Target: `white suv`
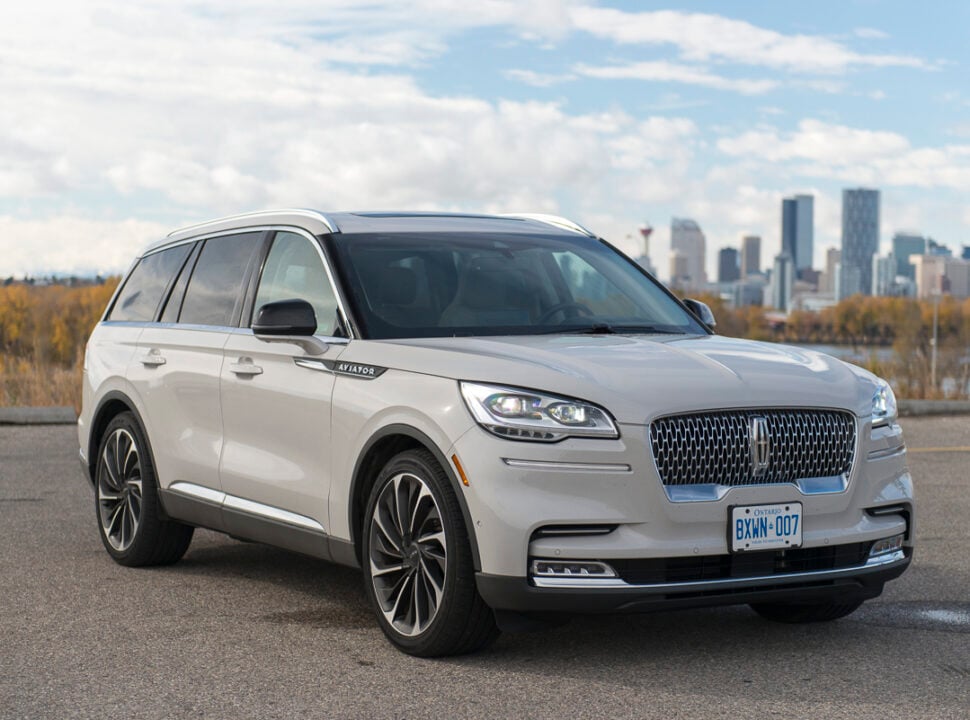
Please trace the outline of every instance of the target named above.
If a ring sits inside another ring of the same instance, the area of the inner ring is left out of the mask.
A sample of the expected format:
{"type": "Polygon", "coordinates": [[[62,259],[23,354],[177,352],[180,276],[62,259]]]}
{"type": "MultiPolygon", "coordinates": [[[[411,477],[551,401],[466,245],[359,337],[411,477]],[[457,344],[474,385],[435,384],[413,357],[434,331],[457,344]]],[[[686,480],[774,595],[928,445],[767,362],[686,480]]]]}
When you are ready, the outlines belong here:
{"type": "Polygon", "coordinates": [[[502,628],[520,627],[564,614],[745,603],[767,618],[790,622],[830,620],[850,613],[909,566],[914,538],[913,488],[892,392],[886,383],[863,370],[812,351],[715,336],[709,308],[692,300],[682,303],[616,249],[575,223],[553,217],[284,211],[238,216],[181,230],[150,246],[129,271],[87,345],[79,435],[81,460],[95,490],[98,525],[108,554],[126,566],[173,563],[185,553],[196,526],[362,568],[366,589],[382,631],[404,652],[426,656],[462,653],[486,646],[502,628]]]}

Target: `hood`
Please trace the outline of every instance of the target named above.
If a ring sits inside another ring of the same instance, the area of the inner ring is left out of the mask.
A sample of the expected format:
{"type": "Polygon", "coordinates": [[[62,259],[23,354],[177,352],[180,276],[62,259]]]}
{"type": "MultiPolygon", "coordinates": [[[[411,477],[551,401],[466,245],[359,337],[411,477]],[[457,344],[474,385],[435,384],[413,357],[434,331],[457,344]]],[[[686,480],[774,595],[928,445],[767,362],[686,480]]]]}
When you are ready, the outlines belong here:
{"type": "Polygon", "coordinates": [[[825,354],[788,346],[715,336],[542,335],[463,338],[439,338],[351,342],[339,359],[464,380],[522,387],[578,398],[603,406],[621,423],[645,424],[659,415],[722,408],[765,407],[818,407],[845,409],[858,415],[869,416],[875,382],[857,369],[825,354]]]}

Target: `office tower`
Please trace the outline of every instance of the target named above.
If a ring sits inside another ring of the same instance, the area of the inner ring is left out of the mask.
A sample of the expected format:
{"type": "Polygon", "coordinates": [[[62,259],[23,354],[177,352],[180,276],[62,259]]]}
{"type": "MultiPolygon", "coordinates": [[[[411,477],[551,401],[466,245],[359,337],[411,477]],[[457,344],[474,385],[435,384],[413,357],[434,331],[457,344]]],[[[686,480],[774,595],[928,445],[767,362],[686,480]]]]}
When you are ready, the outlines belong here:
{"type": "Polygon", "coordinates": [[[741,277],[744,278],[752,274],[757,274],[761,273],[760,258],[761,237],[754,235],[744,236],[742,241],[741,256],[741,277]]]}
{"type": "Polygon", "coordinates": [[[838,292],[838,284],[837,280],[838,272],[837,268],[841,260],[841,253],[839,249],[835,248],[827,248],[825,259],[825,266],[820,276],[819,283],[818,292],[824,294],[836,296],[838,292]]]}
{"type": "Polygon", "coordinates": [[[927,253],[927,241],[925,237],[914,233],[896,232],[892,239],[892,254],[896,261],[896,275],[907,277],[911,280],[915,280],[915,272],[914,267],[910,260],[911,255],[921,255],[927,253]]]}
{"type": "Polygon", "coordinates": [[[814,198],[810,195],[797,195],[791,198],[785,198],[782,202],[782,253],[789,253],[795,264],[796,272],[811,269],[813,264],[814,214],[814,198]]]}
{"type": "Polygon", "coordinates": [[[671,288],[685,290],[691,289],[690,282],[688,260],[684,254],[678,251],[671,251],[669,258],[669,276],[670,280],[669,284],[671,288]]]}
{"type": "Polygon", "coordinates": [[[870,294],[872,287],[872,259],[878,249],[879,235],[879,190],[861,189],[843,189],[842,202],[842,245],[840,298],[846,298],[854,294],[870,294]]]}
{"type": "Polygon", "coordinates": [[[931,238],[927,238],[927,254],[935,256],[952,257],[953,255],[952,249],[948,246],[937,242],[931,238]]]}
{"type": "Polygon", "coordinates": [[[718,283],[725,283],[737,281],[740,277],[739,257],[739,253],[737,249],[728,247],[720,250],[718,256],[718,283]]]}
{"type": "Polygon", "coordinates": [[[872,281],[872,285],[871,294],[877,296],[887,296],[896,295],[895,287],[895,283],[897,264],[896,259],[892,253],[885,257],[873,256],[872,281]]]}
{"type": "Polygon", "coordinates": [[[699,226],[694,220],[682,218],[672,218],[671,225],[671,252],[682,255],[686,263],[685,283],[681,286],[685,289],[703,290],[707,282],[705,266],[706,256],[706,242],[705,237],[699,226]]]}
{"type": "Polygon", "coordinates": [[[795,274],[794,262],[788,253],[784,252],[775,257],[771,278],[772,300],[772,306],[778,310],[787,311],[790,307],[795,274]]]}

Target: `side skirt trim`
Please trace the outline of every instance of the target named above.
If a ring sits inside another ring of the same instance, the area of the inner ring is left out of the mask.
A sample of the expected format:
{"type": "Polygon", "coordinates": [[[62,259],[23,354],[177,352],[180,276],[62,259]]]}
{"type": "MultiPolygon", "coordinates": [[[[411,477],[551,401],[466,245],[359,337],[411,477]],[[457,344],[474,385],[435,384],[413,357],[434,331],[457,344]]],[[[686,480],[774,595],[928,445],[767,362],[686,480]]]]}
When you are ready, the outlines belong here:
{"type": "Polygon", "coordinates": [[[178,481],[169,486],[167,491],[174,494],[184,495],[229,509],[275,521],[288,525],[292,525],[316,532],[325,534],[324,526],[311,518],[278,508],[228,494],[192,483],[183,481],[178,481]]]}

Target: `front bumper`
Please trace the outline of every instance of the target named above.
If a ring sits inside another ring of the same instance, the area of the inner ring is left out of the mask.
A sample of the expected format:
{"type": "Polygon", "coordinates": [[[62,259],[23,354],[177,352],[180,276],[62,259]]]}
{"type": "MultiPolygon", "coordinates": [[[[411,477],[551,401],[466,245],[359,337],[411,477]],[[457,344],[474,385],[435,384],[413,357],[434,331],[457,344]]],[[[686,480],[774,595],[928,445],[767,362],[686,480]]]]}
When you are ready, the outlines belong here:
{"type": "Polygon", "coordinates": [[[912,561],[912,550],[907,548],[887,555],[871,558],[861,565],[833,570],[801,572],[775,575],[673,583],[631,584],[618,579],[600,580],[587,579],[556,587],[536,587],[525,577],[498,576],[479,573],[476,577],[477,588],[485,601],[494,609],[518,612],[592,613],[631,612],[763,602],[798,602],[802,603],[870,599],[881,594],[884,583],[901,575],[912,561]]]}
{"type": "Polygon", "coordinates": [[[858,460],[841,490],[811,490],[792,484],[737,486],[708,501],[675,501],[666,494],[652,459],[644,426],[623,426],[620,440],[571,439],[555,444],[517,442],[496,438],[476,426],[460,437],[445,455],[458,457],[470,481],[461,491],[468,508],[481,562],[477,569],[485,576],[528,578],[531,559],[574,561],[625,561],[729,555],[728,520],[731,506],[799,502],[803,505],[803,549],[820,548],[870,542],[905,533],[904,546],[911,551],[915,534],[913,482],[906,466],[906,455],[899,426],[873,431],[865,421],[859,427],[858,460]]]}

